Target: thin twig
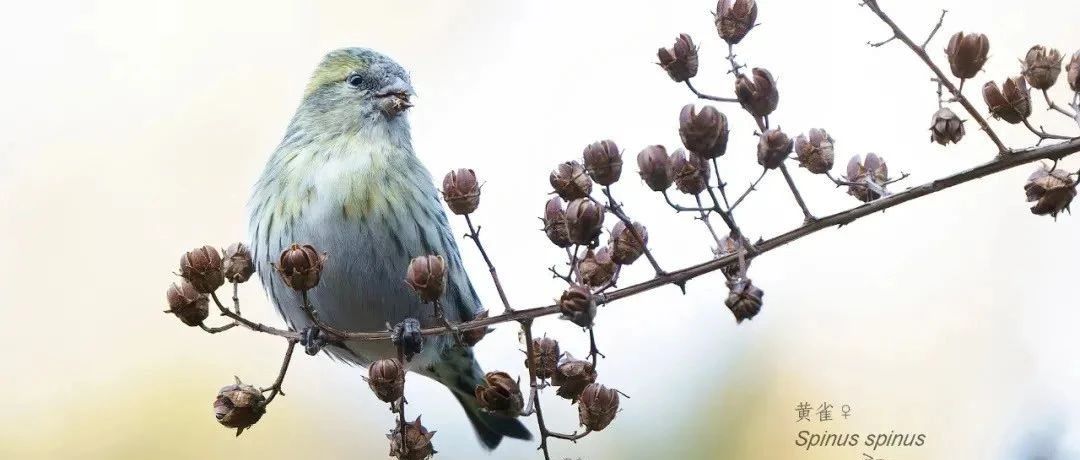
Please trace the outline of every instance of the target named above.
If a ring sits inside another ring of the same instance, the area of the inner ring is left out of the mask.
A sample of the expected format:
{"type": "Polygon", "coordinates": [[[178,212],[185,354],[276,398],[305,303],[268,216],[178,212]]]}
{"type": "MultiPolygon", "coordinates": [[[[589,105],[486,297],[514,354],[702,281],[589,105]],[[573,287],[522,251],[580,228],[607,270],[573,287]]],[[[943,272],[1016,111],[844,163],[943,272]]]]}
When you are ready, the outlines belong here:
{"type": "Polygon", "coordinates": [[[636,239],[643,249],[644,254],[658,276],[665,272],[660,267],[645,241],[635,227],[633,222],[623,210],[622,205],[615,200],[609,186],[603,186],[603,192],[608,200],[607,210],[616,216],[626,227],[627,231],[636,239]]]}
{"type": "Polygon", "coordinates": [[[738,99],[734,98],[729,98],[714,96],[699,92],[691,83],[690,78],[685,81],[686,85],[694,95],[701,99],[703,99],[720,102],[738,102],[738,99]]]}
{"type": "Polygon", "coordinates": [[[1036,145],[1040,144],[1044,141],[1049,139],[1068,140],[1073,139],[1072,137],[1048,133],[1041,127],[1038,129],[1031,125],[1028,119],[1024,117],[1023,122],[1026,128],[1040,138],[1040,140],[1036,145]]]}
{"type": "Polygon", "coordinates": [[[588,329],[589,335],[590,344],[590,348],[589,352],[587,356],[592,362],[594,370],[596,369],[597,365],[597,356],[604,358],[607,358],[604,354],[600,352],[596,344],[594,329],[591,325],[588,329]]]}
{"type": "Polygon", "coordinates": [[[1050,110],[1054,110],[1068,117],[1079,124],[1080,124],[1080,118],[1078,118],[1077,114],[1072,112],[1067,109],[1061,107],[1052,101],[1048,94],[1048,90],[1044,89],[1042,91],[1044,98],[1047,103],[1050,110]]]}
{"type": "Polygon", "coordinates": [[[895,36],[909,47],[929,68],[956,99],[968,112],[970,116],[976,120],[980,127],[997,147],[999,156],[1011,152],[990,127],[984,118],[971,103],[951,82],[948,78],[929,56],[923,48],[913,42],[881,8],[876,0],[864,0],[862,4],[866,6],[873,12],[887,25],[891,28],[895,36]]]}
{"type": "Polygon", "coordinates": [[[504,307],[504,311],[510,312],[514,310],[511,307],[504,289],[498,277],[497,271],[480,240],[480,227],[474,227],[469,214],[465,214],[464,216],[470,231],[465,237],[471,239],[475,244],[488,267],[491,276],[504,307]]]}
{"type": "MultiPolygon", "coordinates": [[[[721,240],[714,228],[709,218],[709,214],[704,210],[702,210],[698,219],[702,221],[707,228],[711,235],[718,248],[721,246],[721,240]]],[[[700,195],[695,195],[695,198],[699,207],[699,209],[702,205],[700,195]]]]}
{"type": "Polygon", "coordinates": [[[926,39],[923,43],[920,48],[925,50],[929,43],[941,28],[946,14],[949,11],[943,8],[941,14],[937,23],[928,35],[926,39]]]}
{"type": "Polygon", "coordinates": [[[235,321],[233,321],[224,325],[215,327],[209,327],[202,323],[199,324],[200,328],[209,333],[214,334],[226,331],[240,324],[235,321]]]}
{"type": "Polygon", "coordinates": [[[748,188],[748,189],[741,194],[738,199],[736,199],[729,209],[729,211],[733,211],[751,192],[755,190],[758,185],[765,176],[770,169],[763,168],[762,172],[759,176],[748,188]]]}
{"type": "Polygon", "coordinates": [[[287,349],[278,373],[277,377],[271,386],[261,391],[265,392],[269,391],[270,394],[263,403],[264,407],[270,404],[279,394],[284,395],[282,388],[283,382],[289,367],[294,350],[299,339],[287,339],[287,349]]]}
{"type": "Polygon", "coordinates": [[[530,388],[530,413],[535,413],[540,434],[540,444],[538,449],[542,451],[544,456],[545,460],[550,460],[550,454],[548,449],[547,440],[549,434],[544,421],[542,409],[539,397],[539,386],[537,382],[537,376],[532,364],[533,362],[534,351],[531,319],[525,319],[520,322],[525,339],[527,357],[525,361],[529,376],[530,388]]]}
{"type": "Polygon", "coordinates": [[[785,164],[780,163],[779,168],[784,177],[786,182],[796,201],[803,213],[805,221],[812,221],[816,218],[811,213],[796,186],[792,177],[788,171],[785,164]]]}

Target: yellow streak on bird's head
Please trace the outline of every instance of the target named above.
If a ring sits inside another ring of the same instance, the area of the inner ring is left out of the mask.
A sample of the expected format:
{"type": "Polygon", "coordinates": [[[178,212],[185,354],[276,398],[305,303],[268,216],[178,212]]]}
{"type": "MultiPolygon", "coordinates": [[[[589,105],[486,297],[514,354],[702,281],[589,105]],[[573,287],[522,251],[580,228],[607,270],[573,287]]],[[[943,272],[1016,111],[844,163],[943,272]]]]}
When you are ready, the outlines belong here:
{"type": "Polygon", "coordinates": [[[337,50],[326,55],[322,62],[317,66],[305,91],[305,97],[322,87],[326,85],[338,82],[343,81],[351,74],[366,69],[370,64],[360,57],[350,53],[346,50],[337,50]]]}

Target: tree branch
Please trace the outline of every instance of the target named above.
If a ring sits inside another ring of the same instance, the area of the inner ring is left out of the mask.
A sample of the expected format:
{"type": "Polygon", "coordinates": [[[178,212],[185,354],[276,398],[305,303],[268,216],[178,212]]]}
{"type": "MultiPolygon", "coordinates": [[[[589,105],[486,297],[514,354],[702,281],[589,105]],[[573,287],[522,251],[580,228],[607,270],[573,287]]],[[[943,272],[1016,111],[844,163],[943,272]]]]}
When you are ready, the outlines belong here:
{"type": "Polygon", "coordinates": [[[900,40],[912,50],[929,68],[936,76],[939,82],[949,90],[960,104],[965,108],[971,117],[975,119],[981,128],[998,148],[998,154],[1003,155],[1010,152],[997,135],[990,127],[986,121],[970,102],[952,83],[948,78],[927,54],[923,48],[913,42],[885,12],[879,6],[877,0],[864,0],[863,4],[873,12],[887,25],[891,28],[895,37],[900,40]]]}

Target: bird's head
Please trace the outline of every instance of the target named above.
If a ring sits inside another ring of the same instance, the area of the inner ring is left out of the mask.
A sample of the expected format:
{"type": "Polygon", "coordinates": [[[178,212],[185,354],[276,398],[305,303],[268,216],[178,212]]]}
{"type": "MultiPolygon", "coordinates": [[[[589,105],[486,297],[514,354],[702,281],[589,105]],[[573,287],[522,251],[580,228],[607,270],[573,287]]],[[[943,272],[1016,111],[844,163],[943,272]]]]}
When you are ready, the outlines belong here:
{"type": "Polygon", "coordinates": [[[301,110],[307,115],[326,121],[331,120],[349,125],[386,120],[397,120],[412,105],[411,98],[414,94],[408,73],[389,57],[366,48],[345,48],[328,53],[316,69],[307,87],[301,110]]]}

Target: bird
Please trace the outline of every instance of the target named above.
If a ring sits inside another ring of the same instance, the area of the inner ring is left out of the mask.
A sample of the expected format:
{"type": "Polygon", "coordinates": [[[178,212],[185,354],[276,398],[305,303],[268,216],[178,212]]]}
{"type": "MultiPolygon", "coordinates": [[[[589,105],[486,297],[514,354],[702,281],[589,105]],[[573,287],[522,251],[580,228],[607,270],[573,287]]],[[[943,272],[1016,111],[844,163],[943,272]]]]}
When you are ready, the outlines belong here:
{"type": "MultiPolygon", "coordinates": [[[[446,287],[442,303],[445,319],[453,324],[470,320],[485,310],[464,269],[460,253],[431,176],[414,151],[407,114],[415,95],[408,72],[390,57],[368,48],[343,48],[327,53],[313,72],[300,103],[278,147],[273,151],[255,185],[248,205],[250,241],[253,259],[268,297],[293,330],[311,332],[313,324],[301,307],[301,295],[288,287],[275,273],[274,262],[280,253],[295,243],[312,245],[327,255],[318,286],[307,293],[319,320],[332,328],[350,331],[380,331],[407,318],[416,318],[425,328],[440,325],[431,304],[424,304],[404,281],[410,259],[429,254],[441,255],[448,265],[446,287]]],[[[408,369],[445,385],[462,405],[482,445],[490,450],[498,446],[504,437],[529,440],[532,434],[519,420],[482,411],[473,393],[485,376],[470,347],[446,334],[426,339],[422,352],[409,360],[408,369]]],[[[360,341],[326,346],[326,353],[347,363],[366,367],[378,359],[397,357],[397,350],[390,341],[360,341]]]]}

